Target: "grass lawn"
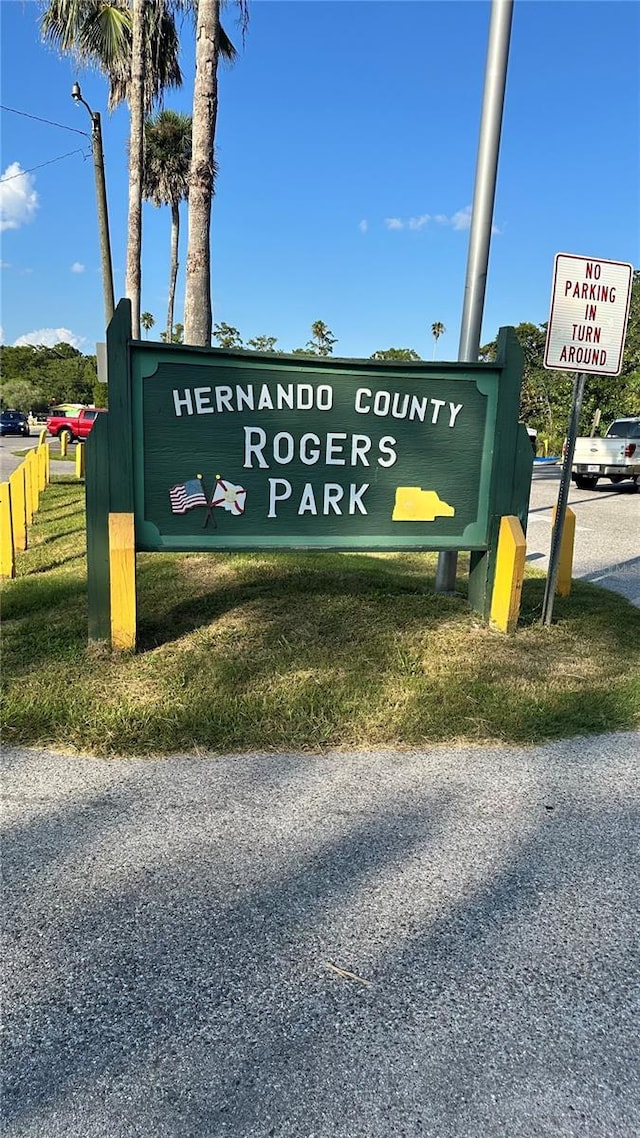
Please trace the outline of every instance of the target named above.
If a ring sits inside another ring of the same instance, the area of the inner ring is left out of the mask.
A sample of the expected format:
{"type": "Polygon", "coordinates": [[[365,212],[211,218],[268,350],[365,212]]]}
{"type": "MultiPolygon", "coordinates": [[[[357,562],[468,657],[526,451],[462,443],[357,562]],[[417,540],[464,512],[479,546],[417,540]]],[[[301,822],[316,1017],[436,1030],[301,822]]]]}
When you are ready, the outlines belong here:
{"type": "Polygon", "coordinates": [[[2,720],[4,744],[47,745],[109,755],[386,747],[407,748],[446,742],[532,743],[550,738],[635,727],[640,724],[640,612],[618,595],[578,581],[570,598],[557,601],[551,630],[539,625],[545,578],[535,570],[527,571],[519,632],[510,638],[488,629],[465,605],[465,558],[460,558],[459,596],[445,597],[433,593],[436,555],[297,554],[143,555],[138,556],[139,653],[114,656],[88,648],[84,540],[84,487],[62,475],[46,491],[30,534],[30,549],[17,557],[18,576],[3,588],[2,720]]]}

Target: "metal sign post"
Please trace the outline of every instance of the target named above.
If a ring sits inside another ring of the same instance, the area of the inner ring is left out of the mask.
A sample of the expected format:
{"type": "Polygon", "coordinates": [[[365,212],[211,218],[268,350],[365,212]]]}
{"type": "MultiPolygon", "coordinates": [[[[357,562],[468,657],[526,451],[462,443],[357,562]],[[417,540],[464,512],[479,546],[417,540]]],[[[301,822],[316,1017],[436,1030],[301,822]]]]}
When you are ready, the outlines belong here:
{"type": "MultiPolygon", "coordinates": [[[[476,169],[463,310],[458,357],[458,362],[474,362],[478,359],[485,294],[503,112],[513,8],[513,0],[492,0],[482,111],[476,169]]],[[[455,591],[457,564],[457,552],[443,551],[439,554],[436,577],[436,591],[446,593],[455,591]]]]}
{"type": "Polygon", "coordinates": [[[542,623],[547,626],[551,625],[574,453],[586,378],[585,368],[592,374],[616,376],[620,373],[630,303],[633,268],[631,264],[567,254],[557,254],[554,263],[554,278],[544,360],[545,369],[576,372],[566,448],[563,463],[543,606],[542,623]]]}
{"type": "Polygon", "coordinates": [[[561,548],[571,477],[571,471],[586,378],[585,373],[578,373],[574,381],[573,398],[566,447],[563,464],[556,513],[556,520],[553,528],[550,558],[543,603],[542,620],[543,625],[550,626],[552,620],[554,600],[557,586],[561,548]]]}

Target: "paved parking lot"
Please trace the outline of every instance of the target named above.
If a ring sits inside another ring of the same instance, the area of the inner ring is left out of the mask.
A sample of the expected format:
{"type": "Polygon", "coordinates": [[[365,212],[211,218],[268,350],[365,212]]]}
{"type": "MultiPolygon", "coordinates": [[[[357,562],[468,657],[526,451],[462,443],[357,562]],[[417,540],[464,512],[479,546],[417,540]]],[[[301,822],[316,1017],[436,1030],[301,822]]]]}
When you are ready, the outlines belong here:
{"type": "MultiPolygon", "coordinates": [[[[630,481],[615,487],[608,481],[602,481],[592,490],[578,490],[572,482],[569,497],[569,506],[576,512],[576,535],[574,557],[574,575],[620,593],[640,607],[640,495],[630,481]]],[[[527,537],[527,560],[540,569],[547,569],[551,537],[552,508],[557,502],[560,478],[560,466],[534,467],[527,537]]]]}

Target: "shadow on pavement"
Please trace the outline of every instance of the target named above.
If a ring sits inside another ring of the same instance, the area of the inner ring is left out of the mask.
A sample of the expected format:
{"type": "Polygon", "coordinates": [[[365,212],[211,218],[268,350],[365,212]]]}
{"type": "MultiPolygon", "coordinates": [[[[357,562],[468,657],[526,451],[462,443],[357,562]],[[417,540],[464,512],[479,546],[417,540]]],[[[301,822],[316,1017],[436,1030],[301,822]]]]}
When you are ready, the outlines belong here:
{"type": "Polygon", "coordinates": [[[417,778],[397,755],[371,771],[365,761],[345,770],[340,755],[324,761],[269,758],[238,760],[237,778],[224,782],[213,763],[180,765],[174,791],[170,765],[145,764],[117,764],[123,781],[80,802],[51,803],[44,818],[9,832],[3,854],[17,965],[11,979],[5,1070],[5,1133],[13,1135],[152,1135],[212,1138],[258,1135],[332,1136],[561,1134],[587,1136],[636,1133],[639,1116],[631,1072],[636,1038],[628,999],[637,957],[634,921],[639,815],[602,764],[582,769],[577,751],[573,785],[561,771],[523,764],[520,776],[503,752],[503,790],[490,790],[472,757],[467,770],[417,778]],[[326,963],[345,967],[370,983],[339,979],[326,963]]]}

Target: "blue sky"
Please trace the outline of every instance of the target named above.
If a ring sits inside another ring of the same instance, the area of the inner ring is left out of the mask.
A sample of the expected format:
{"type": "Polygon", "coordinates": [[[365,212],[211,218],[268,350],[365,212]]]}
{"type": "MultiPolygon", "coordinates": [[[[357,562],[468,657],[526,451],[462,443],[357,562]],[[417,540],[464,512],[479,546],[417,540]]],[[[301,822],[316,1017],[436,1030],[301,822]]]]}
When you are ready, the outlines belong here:
{"type": "MultiPolygon", "coordinates": [[[[337,337],[336,355],[365,356],[388,346],[412,347],[428,359],[432,354],[431,324],[441,320],[448,330],[438,346],[439,359],[457,357],[490,9],[485,2],[330,2],[254,0],[245,47],[234,67],[221,69],[217,145],[219,176],[212,235],[214,320],[236,325],[245,339],[260,334],[275,335],[283,351],[305,344],[313,320],[324,319],[337,337]]],[[[554,253],[561,251],[639,263],[640,7],[633,3],[515,1],[494,222],[482,338],[492,339],[500,325],[547,320],[554,253]]],[[[3,183],[2,282],[3,343],[64,328],[86,352],[105,336],[92,166],[87,138],[3,111],[1,169],[5,178],[80,148],[80,152],[3,183]]],[[[71,84],[78,77],[85,98],[103,117],[116,294],[123,295],[127,212],[127,109],[106,114],[106,82],[94,72],[81,71],[38,41],[38,3],[2,0],[2,105],[88,131],[89,116],[70,99],[71,84]]],[[[165,327],[170,212],[149,206],[144,211],[143,306],[165,327]]],[[[182,28],[184,88],[168,94],[165,105],[191,113],[194,33],[186,21],[182,28]]],[[[182,319],[184,283],[180,274],[175,319],[182,319]]],[[[227,30],[238,37],[232,5],[226,12],[227,30]]],[[[187,225],[184,213],[181,261],[184,266],[187,225]]]]}

